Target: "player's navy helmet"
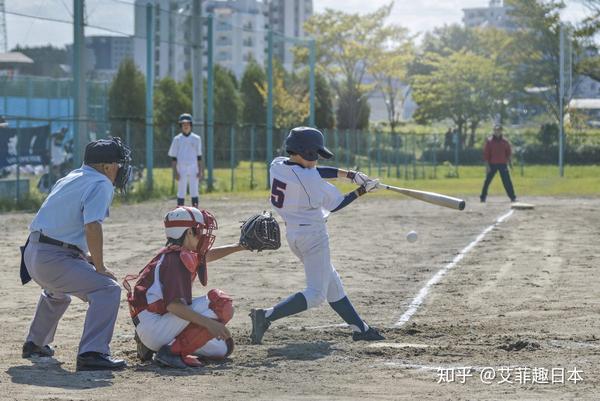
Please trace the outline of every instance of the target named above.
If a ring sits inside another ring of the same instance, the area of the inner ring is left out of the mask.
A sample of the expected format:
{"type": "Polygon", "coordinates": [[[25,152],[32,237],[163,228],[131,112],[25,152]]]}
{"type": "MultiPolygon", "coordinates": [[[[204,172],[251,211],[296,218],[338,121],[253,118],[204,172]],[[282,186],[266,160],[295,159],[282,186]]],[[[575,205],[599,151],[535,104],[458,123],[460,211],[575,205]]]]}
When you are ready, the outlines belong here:
{"type": "Polygon", "coordinates": [[[334,156],[332,152],[325,147],[323,134],[318,129],[307,127],[296,127],[290,131],[285,141],[285,146],[286,152],[300,155],[303,158],[308,161],[316,161],[320,156],[326,159],[330,159],[334,156]]]}
{"type": "Polygon", "coordinates": [[[180,115],[178,121],[179,125],[180,125],[184,122],[189,122],[190,124],[194,124],[193,123],[192,115],[188,113],[185,113],[180,115]]]}

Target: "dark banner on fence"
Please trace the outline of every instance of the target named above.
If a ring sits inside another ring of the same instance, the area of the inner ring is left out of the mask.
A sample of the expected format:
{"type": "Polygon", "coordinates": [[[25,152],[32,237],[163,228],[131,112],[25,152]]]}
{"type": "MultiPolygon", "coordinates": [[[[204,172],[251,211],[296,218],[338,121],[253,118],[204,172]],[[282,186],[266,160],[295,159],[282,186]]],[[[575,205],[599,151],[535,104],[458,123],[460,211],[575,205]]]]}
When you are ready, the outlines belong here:
{"type": "Polygon", "coordinates": [[[0,168],[15,164],[47,164],[49,160],[48,147],[48,143],[50,132],[50,125],[43,125],[45,126],[16,128],[0,128],[0,168]]]}

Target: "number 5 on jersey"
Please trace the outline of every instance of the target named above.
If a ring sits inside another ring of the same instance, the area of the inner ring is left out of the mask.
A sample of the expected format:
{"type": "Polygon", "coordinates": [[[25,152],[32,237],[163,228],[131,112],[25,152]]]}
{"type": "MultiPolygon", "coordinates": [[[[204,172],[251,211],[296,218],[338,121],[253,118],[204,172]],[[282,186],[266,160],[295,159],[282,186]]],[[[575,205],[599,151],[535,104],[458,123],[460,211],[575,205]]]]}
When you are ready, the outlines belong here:
{"type": "Polygon", "coordinates": [[[287,184],[274,178],[272,183],[271,200],[272,205],[278,208],[282,208],[283,206],[285,195],[284,190],[287,188],[287,184]]]}

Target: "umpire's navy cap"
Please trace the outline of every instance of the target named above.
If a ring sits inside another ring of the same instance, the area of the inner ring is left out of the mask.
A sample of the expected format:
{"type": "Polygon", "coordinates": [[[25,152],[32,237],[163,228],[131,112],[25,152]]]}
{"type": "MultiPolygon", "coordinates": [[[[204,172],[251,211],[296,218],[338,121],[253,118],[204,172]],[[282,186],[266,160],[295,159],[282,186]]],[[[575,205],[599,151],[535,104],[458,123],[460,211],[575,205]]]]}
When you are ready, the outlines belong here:
{"type": "Polygon", "coordinates": [[[122,150],[118,142],[112,139],[101,139],[88,143],[85,150],[84,159],[85,164],[120,162],[123,158],[122,150]]]}

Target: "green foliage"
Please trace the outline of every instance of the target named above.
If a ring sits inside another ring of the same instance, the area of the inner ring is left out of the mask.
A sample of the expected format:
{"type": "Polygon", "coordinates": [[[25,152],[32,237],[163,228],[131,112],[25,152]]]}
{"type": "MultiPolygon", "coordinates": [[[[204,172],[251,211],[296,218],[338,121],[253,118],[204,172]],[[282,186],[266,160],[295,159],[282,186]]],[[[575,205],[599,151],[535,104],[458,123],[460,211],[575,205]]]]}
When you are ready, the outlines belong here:
{"type": "Polygon", "coordinates": [[[506,97],[509,77],[508,72],[489,58],[460,50],[446,57],[433,53],[427,53],[422,63],[427,66],[430,72],[426,74],[418,74],[413,77],[413,98],[419,105],[415,117],[418,122],[439,121],[446,119],[452,120],[462,134],[467,123],[476,128],[480,121],[491,117],[498,109],[502,99],[506,97]]]}
{"type": "Polygon", "coordinates": [[[144,125],[146,108],[145,103],[145,94],[146,92],[144,76],[136,67],[132,59],[125,59],[121,64],[118,71],[111,84],[109,90],[108,107],[109,105],[109,117],[111,125],[111,133],[125,138],[126,128],[126,120],[130,120],[131,144],[132,148],[143,148],[145,140],[144,137],[144,125]]]}
{"type": "MultiPolygon", "coordinates": [[[[390,14],[393,4],[392,2],[370,13],[364,14],[350,14],[340,11],[329,9],[322,13],[313,15],[304,25],[305,33],[317,39],[316,47],[317,64],[330,81],[340,100],[339,107],[343,109],[337,113],[344,120],[338,120],[338,127],[354,129],[364,126],[364,116],[368,116],[368,112],[365,108],[367,102],[362,100],[363,96],[371,89],[365,79],[367,72],[377,50],[391,35],[391,28],[385,25],[385,21],[390,14]],[[336,83],[341,80],[342,86],[336,83]]],[[[308,55],[307,48],[297,48],[296,53],[297,59],[301,62],[306,62],[308,55]]]]}
{"type": "Polygon", "coordinates": [[[243,108],[242,104],[242,100],[238,91],[237,85],[237,81],[231,71],[217,64],[214,68],[214,120],[216,124],[237,124],[243,108]]]}
{"type": "Polygon", "coordinates": [[[353,85],[342,85],[343,89],[339,93],[339,100],[337,112],[337,127],[341,129],[366,129],[369,125],[370,108],[366,94],[360,94],[353,85]]]}
{"type": "Polygon", "coordinates": [[[557,143],[559,134],[559,126],[555,123],[550,123],[546,124],[543,124],[540,128],[538,135],[538,139],[540,143],[543,147],[548,147],[557,143]]]}
{"type": "Polygon", "coordinates": [[[247,66],[242,77],[240,87],[241,95],[241,99],[243,103],[242,116],[242,122],[247,124],[266,125],[266,106],[262,96],[257,88],[266,86],[266,75],[262,67],[257,64],[253,59],[247,66]]]}

